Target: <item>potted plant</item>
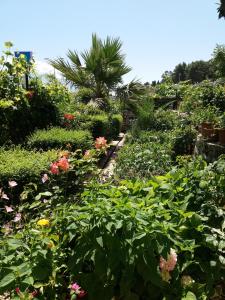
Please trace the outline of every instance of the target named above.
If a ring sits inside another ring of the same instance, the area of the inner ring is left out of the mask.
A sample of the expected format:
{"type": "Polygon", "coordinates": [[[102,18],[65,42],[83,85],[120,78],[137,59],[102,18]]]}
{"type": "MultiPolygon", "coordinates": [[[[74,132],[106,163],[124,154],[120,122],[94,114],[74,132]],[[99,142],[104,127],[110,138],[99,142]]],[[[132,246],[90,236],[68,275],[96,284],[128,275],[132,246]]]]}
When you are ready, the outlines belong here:
{"type": "Polygon", "coordinates": [[[214,138],[215,133],[214,130],[214,123],[215,125],[218,121],[218,111],[215,107],[211,106],[207,106],[209,107],[201,108],[195,112],[195,116],[196,120],[200,126],[198,126],[199,128],[199,130],[203,137],[210,139],[214,138]]]}

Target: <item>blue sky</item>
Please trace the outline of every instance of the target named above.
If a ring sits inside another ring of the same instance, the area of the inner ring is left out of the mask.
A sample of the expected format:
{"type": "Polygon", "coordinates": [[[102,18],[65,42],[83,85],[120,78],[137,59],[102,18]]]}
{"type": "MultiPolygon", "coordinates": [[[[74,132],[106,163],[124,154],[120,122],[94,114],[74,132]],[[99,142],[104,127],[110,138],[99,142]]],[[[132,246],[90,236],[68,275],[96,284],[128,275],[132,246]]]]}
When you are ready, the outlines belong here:
{"type": "Polygon", "coordinates": [[[174,66],[180,62],[189,62],[200,59],[207,60],[211,58],[212,51],[217,44],[225,44],[225,20],[218,20],[216,8],[218,0],[138,0],[84,0],[80,1],[74,0],[0,0],[0,9],[1,13],[0,22],[1,33],[0,38],[1,50],[5,41],[13,41],[16,50],[29,50],[33,51],[40,67],[48,71],[48,67],[45,62],[45,58],[54,58],[65,55],[68,49],[73,49],[79,52],[89,48],[91,40],[91,35],[94,31],[103,39],[108,35],[120,38],[123,42],[123,51],[126,55],[126,63],[132,67],[132,72],[124,78],[127,82],[135,77],[143,82],[161,79],[162,73],[166,70],[173,70],[174,66]]]}

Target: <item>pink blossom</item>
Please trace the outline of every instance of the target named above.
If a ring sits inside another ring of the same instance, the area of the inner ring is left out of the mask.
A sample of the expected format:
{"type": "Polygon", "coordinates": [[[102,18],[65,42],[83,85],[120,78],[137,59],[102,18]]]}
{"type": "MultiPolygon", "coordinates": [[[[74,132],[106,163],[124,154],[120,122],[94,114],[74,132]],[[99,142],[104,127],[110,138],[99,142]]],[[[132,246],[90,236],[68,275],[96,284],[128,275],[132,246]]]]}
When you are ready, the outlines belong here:
{"type": "Polygon", "coordinates": [[[84,158],[88,159],[89,158],[91,157],[91,153],[90,150],[86,150],[84,154],[84,158]]]}
{"type": "Polygon", "coordinates": [[[50,167],[50,172],[53,174],[57,174],[55,175],[59,174],[59,170],[57,162],[55,162],[51,164],[50,167]]]}
{"type": "Polygon", "coordinates": [[[3,192],[1,196],[2,199],[9,200],[9,197],[7,196],[8,195],[3,192]]]}
{"type": "Polygon", "coordinates": [[[12,188],[18,185],[17,182],[12,180],[13,181],[8,181],[9,187],[12,188]]]}
{"type": "Polygon", "coordinates": [[[15,222],[19,222],[20,221],[22,216],[21,213],[17,213],[13,221],[15,222]]]}
{"type": "Polygon", "coordinates": [[[12,212],[13,212],[13,208],[10,206],[5,206],[6,211],[7,213],[12,212]]]}
{"type": "Polygon", "coordinates": [[[67,158],[66,157],[62,157],[62,159],[61,157],[57,163],[57,165],[61,170],[66,171],[69,169],[69,163],[67,158]]]}
{"type": "Polygon", "coordinates": [[[170,255],[168,256],[167,263],[167,270],[169,271],[173,271],[176,265],[177,261],[177,255],[174,249],[171,248],[170,251],[170,255]]]}
{"type": "Polygon", "coordinates": [[[174,249],[171,248],[170,250],[170,254],[167,256],[167,260],[165,260],[161,255],[160,260],[160,269],[163,270],[169,271],[173,271],[176,265],[177,261],[177,255],[174,249]]]}
{"type": "Polygon", "coordinates": [[[81,288],[76,282],[72,284],[71,287],[72,290],[76,292],[74,293],[79,293],[79,291],[81,288]]]}
{"type": "Polygon", "coordinates": [[[48,176],[49,175],[45,174],[43,175],[41,181],[42,179],[42,183],[44,183],[49,180],[48,176]]]}
{"type": "Polygon", "coordinates": [[[106,148],[107,146],[107,140],[103,137],[98,137],[97,139],[96,137],[95,144],[95,148],[98,149],[106,148]]]}

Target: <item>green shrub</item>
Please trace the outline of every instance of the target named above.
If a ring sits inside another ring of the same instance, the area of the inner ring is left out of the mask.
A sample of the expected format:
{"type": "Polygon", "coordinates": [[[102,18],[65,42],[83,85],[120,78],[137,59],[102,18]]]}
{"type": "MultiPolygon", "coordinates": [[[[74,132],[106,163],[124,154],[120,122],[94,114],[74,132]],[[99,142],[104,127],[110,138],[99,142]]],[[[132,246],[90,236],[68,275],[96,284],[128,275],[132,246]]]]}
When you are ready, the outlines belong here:
{"type": "Polygon", "coordinates": [[[29,147],[43,150],[50,149],[63,149],[68,148],[73,151],[79,149],[85,150],[90,148],[92,144],[92,140],[91,135],[89,131],[79,130],[68,130],[61,128],[56,127],[46,130],[37,130],[34,134],[30,136],[27,143],[29,147]]]}
{"type": "Polygon", "coordinates": [[[88,123],[89,129],[91,132],[94,139],[98,137],[107,137],[108,135],[110,124],[109,118],[107,115],[103,114],[101,115],[97,115],[91,116],[88,123]]]}
{"type": "Polygon", "coordinates": [[[121,131],[122,126],[123,122],[123,118],[122,115],[118,114],[115,114],[111,116],[110,120],[111,120],[110,128],[109,132],[110,130],[110,137],[115,138],[117,138],[119,134],[121,131]]]}
{"type": "Polygon", "coordinates": [[[30,181],[36,180],[40,181],[40,177],[41,173],[49,169],[50,163],[56,159],[58,155],[56,151],[54,150],[49,151],[40,153],[41,152],[30,151],[16,147],[12,149],[6,150],[4,148],[0,148],[0,162],[1,160],[0,169],[0,179],[1,185],[7,185],[8,180],[12,180],[20,181],[24,183],[28,183],[30,181]]]}
{"type": "Polygon", "coordinates": [[[117,162],[115,171],[116,177],[123,179],[131,179],[140,178],[145,180],[149,179],[153,175],[158,174],[164,174],[169,171],[173,163],[172,158],[172,153],[171,144],[168,143],[162,144],[156,141],[149,143],[141,143],[137,142],[130,144],[125,145],[119,152],[116,162],[117,162]]]}
{"type": "Polygon", "coordinates": [[[189,155],[193,154],[193,152],[197,135],[197,131],[195,130],[191,127],[189,127],[185,128],[177,129],[171,132],[170,136],[170,140],[172,144],[173,154],[175,160],[176,156],[183,155],[189,155]]]}

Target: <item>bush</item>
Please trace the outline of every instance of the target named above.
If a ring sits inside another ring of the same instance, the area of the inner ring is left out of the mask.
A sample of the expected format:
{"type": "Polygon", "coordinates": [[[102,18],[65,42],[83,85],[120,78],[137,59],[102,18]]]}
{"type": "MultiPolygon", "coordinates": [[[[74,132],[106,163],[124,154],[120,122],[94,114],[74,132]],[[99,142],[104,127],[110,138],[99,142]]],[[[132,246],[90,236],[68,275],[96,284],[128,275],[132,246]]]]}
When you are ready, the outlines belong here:
{"type": "Polygon", "coordinates": [[[92,144],[92,140],[91,135],[89,131],[79,130],[68,130],[61,128],[56,127],[46,130],[37,130],[34,134],[30,136],[27,143],[29,147],[39,149],[45,150],[50,149],[64,149],[68,148],[73,151],[80,149],[84,150],[90,148],[92,144]]]}
{"type": "Polygon", "coordinates": [[[94,139],[101,136],[107,137],[109,129],[109,119],[107,115],[96,115],[91,118],[91,127],[90,129],[92,133],[94,139]]]}
{"type": "Polygon", "coordinates": [[[0,169],[0,179],[1,185],[8,185],[8,180],[14,180],[28,183],[28,182],[33,180],[34,178],[38,181],[40,181],[40,174],[49,168],[50,163],[57,158],[58,154],[57,152],[53,150],[45,152],[39,153],[41,152],[29,151],[17,147],[12,149],[6,150],[4,148],[0,148],[0,162],[1,160],[0,169]]]}
{"type": "Polygon", "coordinates": [[[172,153],[171,144],[167,143],[162,145],[162,144],[156,141],[149,143],[139,143],[137,140],[135,143],[126,145],[119,151],[118,156],[116,162],[117,162],[115,172],[118,177],[122,179],[129,179],[140,178],[145,180],[149,179],[153,175],[158,174],[164,174],[169,171],[172,165],[172,153]]]}
{"type": "Polygon", "coordinates": [[[92,184],[83,194],[82,199],[84,206],[71,205],[64,205],[59,208],[45,211],[40,219],[33,220],[24,227],[18,235],[12,234],[4,237],[0,243],[0,292],[11,291],[11,297],[15,292],[15,285],[23,291],[27,288],[32,292],[35,288],[39,290],[38,299],[64,299],[69,298],[68,286],[75,281],[88,293],[88,299],[110,300],[114,297],[121,299],[148,299],[157,300],[166,299],[170,300],[191,299],[206,300],[212,296],[216,285],[223,282],[225,264],[224,249],[225,238],[223,233],[224,221],[224,180],[225,164],[223,159],[216,164],[207,166],[205,162],[197,160],[182,167],[173,169],[168,175],[152,178],[148,183],[124,181],[118,186],[92,184]],[[173,263],[167,271],[162,268],[173,248],[173,263]]]}
{"type": "Polygon", "coordinates": [[[197,131],[190,127],[186,127],[188,128],[181,129],[177,129],[171,132],[170,136],[170,140],[172,144],[173,153],[173,157],[175,160],[176,156],[183,155],[192,155],[194,150],[195,142],[197,135],[197,131]]]}
{"type": "Polygon", "coordinates": [[[121,131],[122,126],[123,122],[123,118],[122,115],[118,114],[115,114],[111,116],[110,121],[111,121],[110,128],[110,133],[109,133],[111,138],[117,138],[119,134],[121,131]]]}

